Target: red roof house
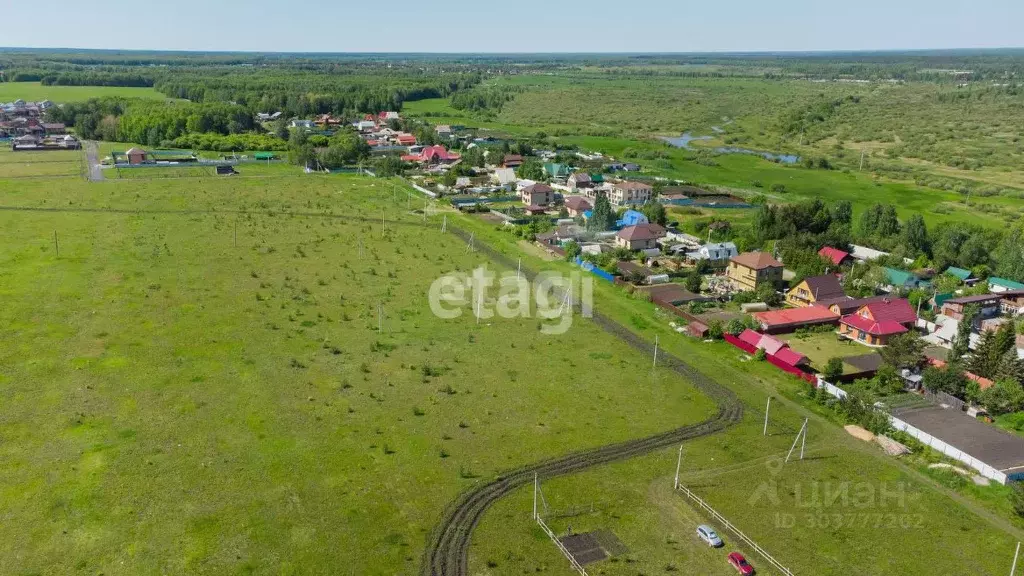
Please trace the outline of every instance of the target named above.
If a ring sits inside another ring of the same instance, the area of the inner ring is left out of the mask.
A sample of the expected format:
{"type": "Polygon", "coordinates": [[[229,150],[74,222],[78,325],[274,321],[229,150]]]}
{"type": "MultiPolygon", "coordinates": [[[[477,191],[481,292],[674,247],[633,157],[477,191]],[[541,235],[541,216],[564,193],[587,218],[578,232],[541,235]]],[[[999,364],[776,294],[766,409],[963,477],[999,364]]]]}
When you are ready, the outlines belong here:
{"type": "Polygon", "coordinates": [[[840,316],[824,306],[814,305],[802,308],[791,308],[755,313],[751,316],[760,323],[762,331],[766,333],[785,333],[792,332],[799,328],[821,325],[838,323],[840,316]]]}
{"type": "Polygon", "coordinates": [[[417,141],[415,136],[411,134],[407,133],[401,133],[396,136],[396,142],[401,146],[414,146],[417,141]]]}
{"type": "Polygon", "coordinates": [[[425,148],[420,154],[408,155],[402,156],[403,161],[422,163],[444,163],[453,162],[460,159],[461,156],[458,153],[450,152],[440,145],[436,145],[425,148]]]}
{"type": "Polygon", "coordinates": [[[820,249],[818,253],[821,256],[831,261],[834,265],[839,266],[848,263],[852,260],[852,256],[847,252],[831,247],[827,246],[820,249]]]}
{"type": "Polygon", "coordinates": [[[844,316],[840,319],[840,333],[850,339],[872,346],[882,346],[886,345],[890,337],[907,332],[915,325],[917,318],[916,314],[909,302],[905,299],[884,299],[866,304],[858,309],[855,313],[844,316]]]}
{"type": "Polygon", "coordinates": [[[746,328],[738,337],[738,339],[748,345],[758,349],[764,350],[766,354],[771,356],[783,363],[789,366],[796,367],[807,362],[807,357],[794,350],[785,342],[766,334],[762,334],[746,328]]]}

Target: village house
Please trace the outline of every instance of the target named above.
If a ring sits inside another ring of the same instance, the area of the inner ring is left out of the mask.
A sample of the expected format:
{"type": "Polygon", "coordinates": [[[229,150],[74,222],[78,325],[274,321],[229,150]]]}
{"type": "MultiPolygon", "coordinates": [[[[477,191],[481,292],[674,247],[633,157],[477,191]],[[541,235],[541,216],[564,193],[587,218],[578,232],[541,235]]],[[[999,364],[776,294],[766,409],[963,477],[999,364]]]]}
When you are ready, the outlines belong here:
{"type": "Polygon", "coordinates": [[[335,128],[343,124],[343,119],[333,117],[331,114],[322,114],[315,120],[316,124],[320,126],[323,129],[328,129],[335,128]]]}
{"type": "Polygon", "coordinates": [[[1024,290],[1012,290],[1000,293],[1002,297],[1001,305],[1001,309],[1003,313],[1011,316],[1015,316],[1024,314],[1024,290]]]}
{"type": "Polygon", "coordinates": [[[529,206],[546,207],[554,202],[554,190],[546,184],[541,183],[537,183],[521,188],[519,193],[521,201],[529,206]]]}
{"type": "Polygon", "coordinates": [[[798,329],[830,324],[834,325],[838,323],[840,316],[827,308],[819,305],[813,305],[800,308],[789,308],[755,313],[751,315],[760,325],[762,332],[775,334],[793,332],[798,329]]]}
{"type": "Polygon", "coordinates": [[[450,152],[440,145],[425,147],[419,154],[413,154],[405,155],[400,158],[404,161],[425,164],[446,164],[458,161],[461,157],[458,153],[450,152]]]}
{"type": "Polygon", "coordinates": [[[978,320],[990,318],[997,316],[1001,313],[1001,308],[1003,297],[999,294],[987,294],[956,298],[946,300],[942,305],[941,314],[955,319],[959,321],[963,319],[968,306],[977,306],[979,310],[978,320]]]}
{"type": "Polygon", "coordinates": [[[851,254],[833,247],[825,246],[819,250],[818,255],[828,260],[838,267],[847,265],[852,263],[854,259],[851,254]]]}
{"type": "Polygon", "coordinates": [[[724,268],[728,263],[730,259],[738,255],[738,250],[736,246],[733,242],[725,242],[721,243],[711,243],[701,246],[695,251],[686,252],[685,256],[688,263],[694,266],[701,261],[706,261],[714,268],[724,268]]]}
{"type": "Polygon", "coordinates": [[[571,172],[571,168],[567,165],[559,163],[544,163],[543,168],[545,173],[549,178],[559,180],[568,178],[571,172]]]}
{"type": "Polygon", "coordinates": [[[650,222],[647,216],[640,212],[635,210],[627,210],[623,213],[622,218],[616,221],[616,225],[621,228],[621,227],[632,226],[640,224],[646,224],[650,222]]]}
{"type": "Polygon", "coordinates": [[[510,168],[497,168],[491,175],[491,181],[500,186],[503,186],[515,183],[517,179],[514,169],[510,168]]]}
{"type": "Polygon", "coordinates": [[[942,273],[950,275],[958,279],[965,284],[969,286],[972,286],[979,280],[973,277],[973,273],[969,270],[962,268],[950,266],[942,273]]]}
{"type": "Polygon", "coordinates": [[[819,276],[808,277],[792,288],[786,295],[786,303],[794,307],[805,307],[824,301],[829,301],[846,296],[838,278],[832,274],[827,274],[819,276]]]}
{"type": "Polygon", "coordinates": [[[886,267],[884,267],[886,285],[881,288],[888,293],[899,290],[912,290],[918,288],[930,286],[930,282],[922,279],[912,272],[886,267]]]}
{"type": "Polygon", "coordinates": [[[619,206],[643,204],[652,198],[653,190],[650,185],[641,183],[624,181],[613,184],[608,198],[613,205],[619,206]]]}
{"type": "Polygon", "coordinates": [[[643,250],[656,249],[657,245],[657,240],[665,235],[665,229],[657,224],[639,224],[641,225],[631,226],[624,228],[617,233],[615,242],[617,246],[626,248],[630,250],[643,250]]]}
{"type": "Polygon", "coordinates": [[[916,314],[907,299],[898,299],[885,299],[864,305],[854,313],[844,316],[840,320],[840,335],[869,346],[885,346],[892,336],[905,333],[914,327],[917,320],[916,314]]]}
{"type": "Polygon", "coordinates": [[[293,119],[289,124],[289,128],[295,128],[309,130],[315,129],[316,125],[314,121],[305,119],[293,119]]]}
{"type": "Polygon", "coordinates": [[[576,196],[565,198],[564,205],[570,216],[575,217],[582,216],[584,212],[592,210],[592,206],[587,199],[576,196]]]}
{"type": "Polygon", "coordinates": [[[502,167],[507,168],[516,168],[522,165],[523,159],[521,155],[505,155],[502,163],[502,167]]]}
{"type": "Polygon", "coordinates": [[[417,140],[415,136],[409,133],[399,133],[394,137],[395,143],[399,146],[406,146],[404,147],[414,146],[417,144],[417,140]]]}
{"type": "Polygon", "coordinates": [[[768,284],[776,288],[782,284],[783,265],[766,252],[746,252],[730,259],[727,271],[728,277],[739,290],[753,291],[763,284],[768,284]]]}
{"type": "Polygon", "coordinates": [[[436,135],[443,138],[449,138],[452,134],[452,128],[448,125],[437,125],[435,128],[436,135]]]}
{"type": "Polygon", "coordinates": [[[589,174],[585,172],[580,171],[574,173],[568,177],[567,184],[570,189],[575,191],[581,188],[591,188],[594,184],[593,180],[589,174]]]}
{"type": "Polygon", "coordinates": [[[990,277],[988,280],[989,286],[989,290],[994,293],[1000,293],[1010,291],[1024,290],[1024,284],[1009,279],[997,277],[990,277]]]}
{"type": "Polygon", "coordinates": [[[66,132],[66,128],[65,124],[61,123],[42,123],[41,126],[47,136],[58,135],[64,135],[66,132]]]}
{"type": "Polygon", "coordinates": [[[738,340],[754,348],[762,350],[767,354],[787,365],[795,368],[808,364],[808,358],[804,355],[792,349],[789,344],[783,341],[766,334],[762,334],[746,328],[738,337],[738,340]]]}

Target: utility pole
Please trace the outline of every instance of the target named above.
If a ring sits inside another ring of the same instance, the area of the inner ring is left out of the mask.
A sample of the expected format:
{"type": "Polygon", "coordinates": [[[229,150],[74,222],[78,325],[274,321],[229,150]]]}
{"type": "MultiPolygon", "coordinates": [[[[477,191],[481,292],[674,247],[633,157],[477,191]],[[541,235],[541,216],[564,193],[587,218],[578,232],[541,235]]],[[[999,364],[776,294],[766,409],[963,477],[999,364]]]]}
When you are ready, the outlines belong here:
{"type": "Polygon", "coordinates": [[[771,396],[769,396],[767,401],[765,417],[764,422],[763,432],[763,436],[767,436],[767,430],[769,419],[769,413],[771,401],[771,396]]]}
{"type": "Polygon", "coordinates": [[[784,462],[788,462],[792,454],[796,447],[798,441],[800,441],[803,437],[804,443],[801,447],[801,455],[800,459],[802,460],[803,458],[806,439],[806,430],[808,423],[808,419],[806,418],[794,441],[789,452],[784,462]]]}
{"type": "Polygon", "coordinates": [[[517,280],[519,280],[521,275],[521,257],[518,258],[517,271],[517,280]]]}
{"type": "Polygon", "coordinates": [[[443,220],[442,226],[441,229],[441,233],[445,233],[446,232],[447,222],[447,216],[445,213],[443,220]]]}
{"type": "Polygon", "coordinates": [[[538,516],[537,507],[537,501],[539,486],[539,480],[538,473],[535,472],[534,490],[533,499],[533,520],[537,520],[538,516]]]}
{"type": "Polygon", "coordinates": [[[1018,560],[1021,544],[1019,541],[1017,544],[1013,562],[1011,570],[1010,576],[1015,576],[1017,562],[1018,560]]]}
{"type": "Polygon", "coordinates": [[[677,464],[674,481],[674,489],[678,489],[679,485],[679,476],[681,465],[681,460],[683,449],[683,445],[680,445],[678,452],[677,464]]]}
{"type": "Polygon", "coordinates": [[[866,150],[862,149],[860,161],[860,164],[859,171],[863,171],[864,160],[865,156],[865,151],[866,150]]]}
{"type": "Polygon", "coordinates": [[[234,223],[233,230],[233,246],[237,248],[237,219],[234,223]]]}
{"type": "Polygon", "coordinates": [[[54,241],[56,256],[59,257],[59,247],[58,234],[56,230],[54,230],[54,241]]]}
{"type": "Polygon", "coordinates": [[[659,343],[659,338],[657,334],[656,337],[654,350],[653,363],[652,368],[656,368],[657,362],[658,351],[659,343]]]}
{"type": "Polygon", "coordinates": [[[386,210],[382,209],[382,238],[384,237],[386,232],[385,225],[385,211],[386,210]]]}

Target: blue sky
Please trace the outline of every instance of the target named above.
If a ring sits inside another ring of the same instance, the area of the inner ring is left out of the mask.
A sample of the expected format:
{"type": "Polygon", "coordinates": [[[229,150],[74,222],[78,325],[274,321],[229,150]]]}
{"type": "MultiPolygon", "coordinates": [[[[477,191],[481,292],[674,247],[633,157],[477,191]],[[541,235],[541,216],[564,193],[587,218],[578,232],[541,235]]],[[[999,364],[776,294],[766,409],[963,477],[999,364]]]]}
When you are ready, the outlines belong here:
{"type": "Polygon", "coordinates": [[[378,3],[341,0],[175,0],[171,2],[99,3],[76,0],[48,0],[44,3],[15,1],[6,3],[3,20],[13,23],[37,22],[39,26],[5,25],[0,36],[0,46],[202,50],[362,52],[664,52],[832,50],[1024,47],[1024,0],[850,0],[842,3],[825,0],[629,0],[522,0],[502,3],[491,0],[390,0],[378,3]]]}

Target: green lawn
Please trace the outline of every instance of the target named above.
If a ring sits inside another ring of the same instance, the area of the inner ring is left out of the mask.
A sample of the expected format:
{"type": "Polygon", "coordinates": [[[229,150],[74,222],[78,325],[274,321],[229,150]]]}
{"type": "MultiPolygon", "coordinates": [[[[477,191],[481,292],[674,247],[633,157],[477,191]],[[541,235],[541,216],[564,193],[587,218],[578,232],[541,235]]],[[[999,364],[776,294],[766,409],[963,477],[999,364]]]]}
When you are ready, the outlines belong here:
{"type": "Polygon", "coordinates": [[[9,102],[19,99],[32,102],[36,102],[48,99],[57,103],[77,102],[87,100],[91,98],[110,97],[142,98],[157,100],[164,100],[168,97],[151,88],[86,86],[45,86],[37,82],[0,82],[0,102],[9,102]]]}
{"type": "Polygon", "coordinates": [[[651,375],[650,360],[583,320],[558,338],[539,333],[537,319],[475,321],[470,315],[444,322],[431,314],[424,296],[432,280],[444,272],[469,269],[485,260],[453,236],[439,234],[440,215],[429,229],[401,203],[393,204],[390,184],[352,177],[293,174],[272,179],[220,178],[92,183],[75,180],[0,180],[0,207],[39,208],[45,211],[0,211],[0,341],[0,392],[0,510],[0,565],[18,567],[18,573],[190,574],[203,573],[415,573],[427,534],[457,492],[502,470],[574,450],[644,435],[706,419],[714,407],[687,382],[672,375],[651,375]],[[382,239],[378,217],[381,209],[400,221],[382,239]],[[377,303],[385,312],[384,333],[378,333],[377,303]]]}
{"type": "MultiPolygon", "coordinates": [[[[782,340],[788,342],[793,349],[807,356],[816,370],[823,371],[829,359],[836,357],[844,358],[869,354],[878,351],[847,339],[839,339],[835,332],[822,333],[789,334],[778,336],[782,340]]],[[[852,366],[844,363],[844,373],[851,373],[860,371],[852,366]]]]}

